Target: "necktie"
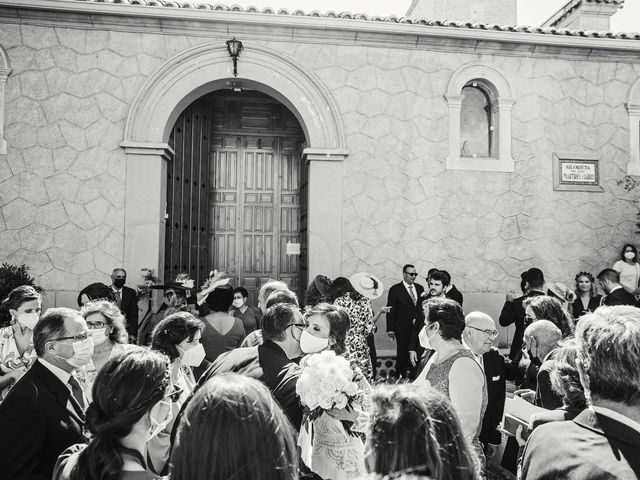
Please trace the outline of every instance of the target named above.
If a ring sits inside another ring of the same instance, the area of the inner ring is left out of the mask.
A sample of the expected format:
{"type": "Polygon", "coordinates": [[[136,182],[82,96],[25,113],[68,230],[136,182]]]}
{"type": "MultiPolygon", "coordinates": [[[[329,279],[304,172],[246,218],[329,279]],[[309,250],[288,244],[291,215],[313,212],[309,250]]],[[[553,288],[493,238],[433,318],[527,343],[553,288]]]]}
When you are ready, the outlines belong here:
{"type": "MultiPolygon", "coordinates": [[[[84,396],[82,389],[77,379],[73,375],[69,379],[68,383],[71,388],[71,392],[76,404],[80,408],[80,412],[76,412],[82,416],[84,415],[84,411],[86,407],[84,396]]],[[[74,409],[76,406],[74,404],[74,409]]]]}
{"type": "Polygon", "coordinates": [[[410,295],[415,306],[416,302],[417,304],[417,299],[415,294],[414,291],[414,286],[412,285],[410,285],[409,288],[410,295]]]}
{"type": "Polygon", "coordinates": [[[121,306],[121,291],[119,290],[117,291],[115,291],[115,298],[118,305],[119,306],[121,306]]]}

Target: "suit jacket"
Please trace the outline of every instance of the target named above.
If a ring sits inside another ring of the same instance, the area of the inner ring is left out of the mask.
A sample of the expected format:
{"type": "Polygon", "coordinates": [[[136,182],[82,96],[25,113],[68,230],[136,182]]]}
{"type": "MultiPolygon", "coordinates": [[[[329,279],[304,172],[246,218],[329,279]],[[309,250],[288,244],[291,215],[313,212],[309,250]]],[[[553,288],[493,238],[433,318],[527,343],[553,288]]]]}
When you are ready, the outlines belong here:
{"type": "Polygon", "coordinates": [[[296,391],[296,386],[300,372],[300,368],[296,363],[289,359],[281,347],[269,340],[265,340],[262,345],[232,350],[219,356],[202,376],[193,392],[208,380],[217,375],[230,372],[242,374],[259,380],[267,386],[274,396],[295,428],[299,431],[302,420],[303,409],[296,391]]]}
{"type": "Polygon", "coordinates": [[[127,332],[132,336],[137,337],[138,331],[138,312],[137,295],[135,290],[123,285],[121,298],[120,309],[127,320],[127,332]]]}
{"type": "Polygon", "coordinates": [[[506,327],[514,323],[516,328],[510,350],[509,357],[512,361],[517,356],[522,346],[524,331],[526,327],[524,318],[525,316],[525,308],[523,304],[524,301],[529,298],[545,294],[544,292],[533,290],[523,296],[517,298],[510,302],[505,302],[499,317],[499,322],[501,326],[506,327]]]}
{"type": "Polygon", "coordinates": [[[421,299],[424,289],[421,285],[414,283],[418,302],[414,304],[409,293],[402,282],[394,285],[389,289],[387,305],[393,308],[386,314],[387,324],[386,330],[389,332],[410,332],[413,328],[414,321],[423,315],[421,315],[421,299]]]}
{"type": "Polygon", "coordinates": [[[499,445],[502,440],[502,434],[496,429],[501,422],[504,412],[506,392],[506,375],[505,358],[496,347],[492,347],[491,350],[483,355],[483,366],[487,384],[488,401],[486,410],[483,419],[482,428],[479,437],[480,443],[499,445]]]}
{"type": "Polygon", "coordinates": [[[462,306],[463,304],[463,296],[461,292],[454,286],[456,285],[452,285],[450,290],[446,292],[445,291],[445,296],[448,298],[453,300],[457,302],[462,306]]]}
{"type": "Polygon", "coordinates": [[[75,410],[68,408],[71,391],[53,373],[37,360],[26,373],[16,383],[0,406],[0,423],[3,432],[0,436],[0,478],[15,480],[31,480],[50,479],[58,457],[65,449],[74,444],[87,442],[83,434],[84,415],[80,416],[75,410]]]}
{"type": "Polygon", "coordinates": [[[549,480],[553,479],[574,480],[637,480],[640,476],[640,432],[607,416],[597,413],[590,409],[586,409],[571,421],[554,422],[542,425],[533,431],[525,447],[522,462],[522,480],[549,480]]]}
{"type": "Polygon", "coordinates": [[[609,295],[605,296],[603,301],[603,305],[609,306],[624,305],[637,306],[637,302],[634,296],[628,292],[623,288],[618,288],[610,293],[609,295]]]}

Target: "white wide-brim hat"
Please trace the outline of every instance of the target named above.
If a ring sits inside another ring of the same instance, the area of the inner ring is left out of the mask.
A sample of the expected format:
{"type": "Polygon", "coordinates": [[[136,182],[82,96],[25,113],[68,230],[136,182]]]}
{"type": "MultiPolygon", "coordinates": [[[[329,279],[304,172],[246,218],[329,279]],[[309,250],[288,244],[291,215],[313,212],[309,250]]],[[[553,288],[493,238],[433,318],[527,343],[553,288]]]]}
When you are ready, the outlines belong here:
{"type": "Polygon", "coordinates": [[[371,300],[377,299],[383,295],[384,287],[380,279],[374,275],[364,272],[354,273],[350,278],[350,282],[357,292],[371,300]]]}

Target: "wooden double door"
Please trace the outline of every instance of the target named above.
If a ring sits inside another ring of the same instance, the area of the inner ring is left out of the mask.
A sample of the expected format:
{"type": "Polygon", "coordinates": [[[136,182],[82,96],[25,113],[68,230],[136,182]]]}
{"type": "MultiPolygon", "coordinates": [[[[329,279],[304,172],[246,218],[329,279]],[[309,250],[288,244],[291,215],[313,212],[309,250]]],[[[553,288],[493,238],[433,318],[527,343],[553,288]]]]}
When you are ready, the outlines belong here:
{"type": "Polygon", "coordinates": [[[295,118],[285,107],[269,97],[253,92],[247,95],[237,95],[221,92],[200,100],[185,110],[174,127],[172,138],[175,156],[168,166],[168,210],[165,272],[170,279],[184,270],[201,285],[211,269],[225,270],[231,274],[234,286],[243,286],[249,291],[251,304],[256,305],[259,288],[271,278],[284,281],[300,295],[306,286],[306,171],[301,161],[304,137],[295,118]]]}

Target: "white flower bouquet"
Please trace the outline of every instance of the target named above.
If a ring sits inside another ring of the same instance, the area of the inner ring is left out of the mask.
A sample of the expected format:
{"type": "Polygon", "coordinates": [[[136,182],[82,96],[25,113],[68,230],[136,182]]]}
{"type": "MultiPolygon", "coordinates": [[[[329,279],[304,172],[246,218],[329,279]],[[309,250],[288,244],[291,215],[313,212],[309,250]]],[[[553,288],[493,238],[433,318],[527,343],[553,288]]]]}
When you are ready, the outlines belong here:
{"type": "MultiPolygon", "coordinates": [[[[359,389],[357,382],[356,374],[347,359],[337,355],[332,351],[324,351],[306,357],[301,365],[302,371],[296,386],[296,392],[300,398],[302,403],[308,410],[307,418],[312,421],[316,419],[326,412],[343,409],[352,410],[354,401],[358,399],[362,393],[359,389]]],[[[353,422],[345,420],[341,420],[346,432],[351,435],[356,435],[351,430],[353,422]]]]}

